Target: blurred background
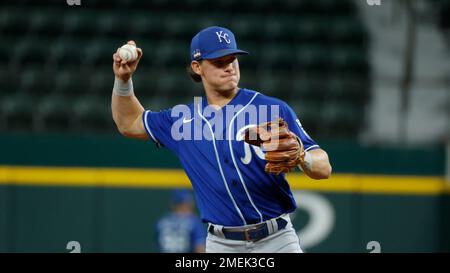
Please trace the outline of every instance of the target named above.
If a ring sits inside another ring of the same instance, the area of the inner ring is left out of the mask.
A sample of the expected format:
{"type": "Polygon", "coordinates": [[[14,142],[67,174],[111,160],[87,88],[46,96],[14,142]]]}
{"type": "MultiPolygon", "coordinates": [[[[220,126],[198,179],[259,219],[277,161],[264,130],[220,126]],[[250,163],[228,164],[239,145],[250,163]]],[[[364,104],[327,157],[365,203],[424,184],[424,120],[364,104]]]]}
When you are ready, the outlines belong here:
{"type": "Polygon", "coordinates": [[[329,181],[313,181],[298,172],[289,176],[299,207],[292,216],[304,250],[308,252],[430,252],[450,251],[450,35],[450,0],[253,0],[187,1],[145,0],[53,0],[49,1],[5,0],[0,6],[0,252],[70,252],[69,241],[78,242],[82,252],[158,252],[154,223],[170,210],[170,194],[173,188],[189,188],[190,184],[174,155],[147,142],[124,139],[118,134],[111,117],[110,99],[114,76],[112,72],[112,54],[123,44],[132,39],[143,49],[144,55],[133,78],[137,96],[147,109],[158,110],[193,101],[193,96],[202,95],[202,86],[192,82],[185,72],[191,38],[204,27],[218,24],[234,31],[239,47],[252,53],[240,58],[241,86],[283,99],[293,107],[308,133],[329,153],[334,173],[329,181]]]}

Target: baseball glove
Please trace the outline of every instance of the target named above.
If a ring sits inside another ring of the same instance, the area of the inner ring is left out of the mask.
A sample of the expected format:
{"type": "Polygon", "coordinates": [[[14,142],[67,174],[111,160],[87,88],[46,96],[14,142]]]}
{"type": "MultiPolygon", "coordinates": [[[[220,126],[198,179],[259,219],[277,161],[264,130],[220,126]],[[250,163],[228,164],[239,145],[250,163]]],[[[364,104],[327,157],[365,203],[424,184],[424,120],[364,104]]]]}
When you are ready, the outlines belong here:
{"type": "Polygon", "coordinates": [[[264,123],[258,126],[251,127],[245,131],[244,141],[252,145],[260,146],[265,153],[265,159],[267,162],[265,166],[265,172],[278,175],[282,172],[287,173],[293,170],[300,163],[304,161],[305,154],[303,145],[300,139],[293,133],[289,131],[287,123],[283,119],[279,118],[278,120],[264,123]]]}

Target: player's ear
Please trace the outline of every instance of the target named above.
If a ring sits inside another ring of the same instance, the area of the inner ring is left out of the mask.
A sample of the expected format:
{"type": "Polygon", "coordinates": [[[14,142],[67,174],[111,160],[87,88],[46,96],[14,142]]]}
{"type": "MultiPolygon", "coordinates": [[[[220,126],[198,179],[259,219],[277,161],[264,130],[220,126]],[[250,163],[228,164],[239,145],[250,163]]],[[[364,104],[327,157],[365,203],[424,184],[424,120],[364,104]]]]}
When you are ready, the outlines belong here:
{"type": "Polygon", "coordinates": [[[200,63],[197,61],[192,61],[191,64],[191,68],[193,72],[199,75],[203,74],[202,73],[202,71],[200,63]]]}

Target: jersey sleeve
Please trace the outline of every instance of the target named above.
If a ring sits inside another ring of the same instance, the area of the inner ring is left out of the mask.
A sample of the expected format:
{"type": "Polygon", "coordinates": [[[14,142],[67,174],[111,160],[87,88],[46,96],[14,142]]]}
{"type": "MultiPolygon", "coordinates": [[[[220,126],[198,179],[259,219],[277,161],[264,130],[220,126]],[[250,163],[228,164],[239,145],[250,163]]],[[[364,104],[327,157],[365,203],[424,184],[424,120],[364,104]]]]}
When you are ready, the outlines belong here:
{"type": "Polygon", "coordinates": [[[171,109],[157,112],[150,111],[148,110],[144,112],[142,116],[145,130],[149,137],[158,147],[163,146],[176,153],[178,146],[178,142],[172,137],[171,133],[171,129],[173,124],[173,120],[171,116],[171,109]]]}
{"type": "Polygon", "coordinates": [[[282,118],[287,122],[289,130],[291,131],[298,136],[301,140],[304,146],[304,150],[307,151],[315,149],[320,148],[320,147],[308,134],[303,127],[299,119],[295,113],[290,106],[285,103],[284,102],[281,106],[282,111],[280,113],[282,118]]]}

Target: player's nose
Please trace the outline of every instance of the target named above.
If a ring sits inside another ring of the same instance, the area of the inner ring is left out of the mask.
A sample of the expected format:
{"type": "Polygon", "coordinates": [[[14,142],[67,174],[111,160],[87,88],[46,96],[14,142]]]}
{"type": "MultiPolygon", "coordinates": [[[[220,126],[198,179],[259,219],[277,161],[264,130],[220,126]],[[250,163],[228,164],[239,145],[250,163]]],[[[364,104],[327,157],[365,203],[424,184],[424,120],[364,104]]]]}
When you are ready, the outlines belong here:
{"type": "Polygon", "coordinates": [[[228,72],[234,72],[235,68],[234,67],[233,62],[228,63],[225,67],[225,71],[228,72]]]}

